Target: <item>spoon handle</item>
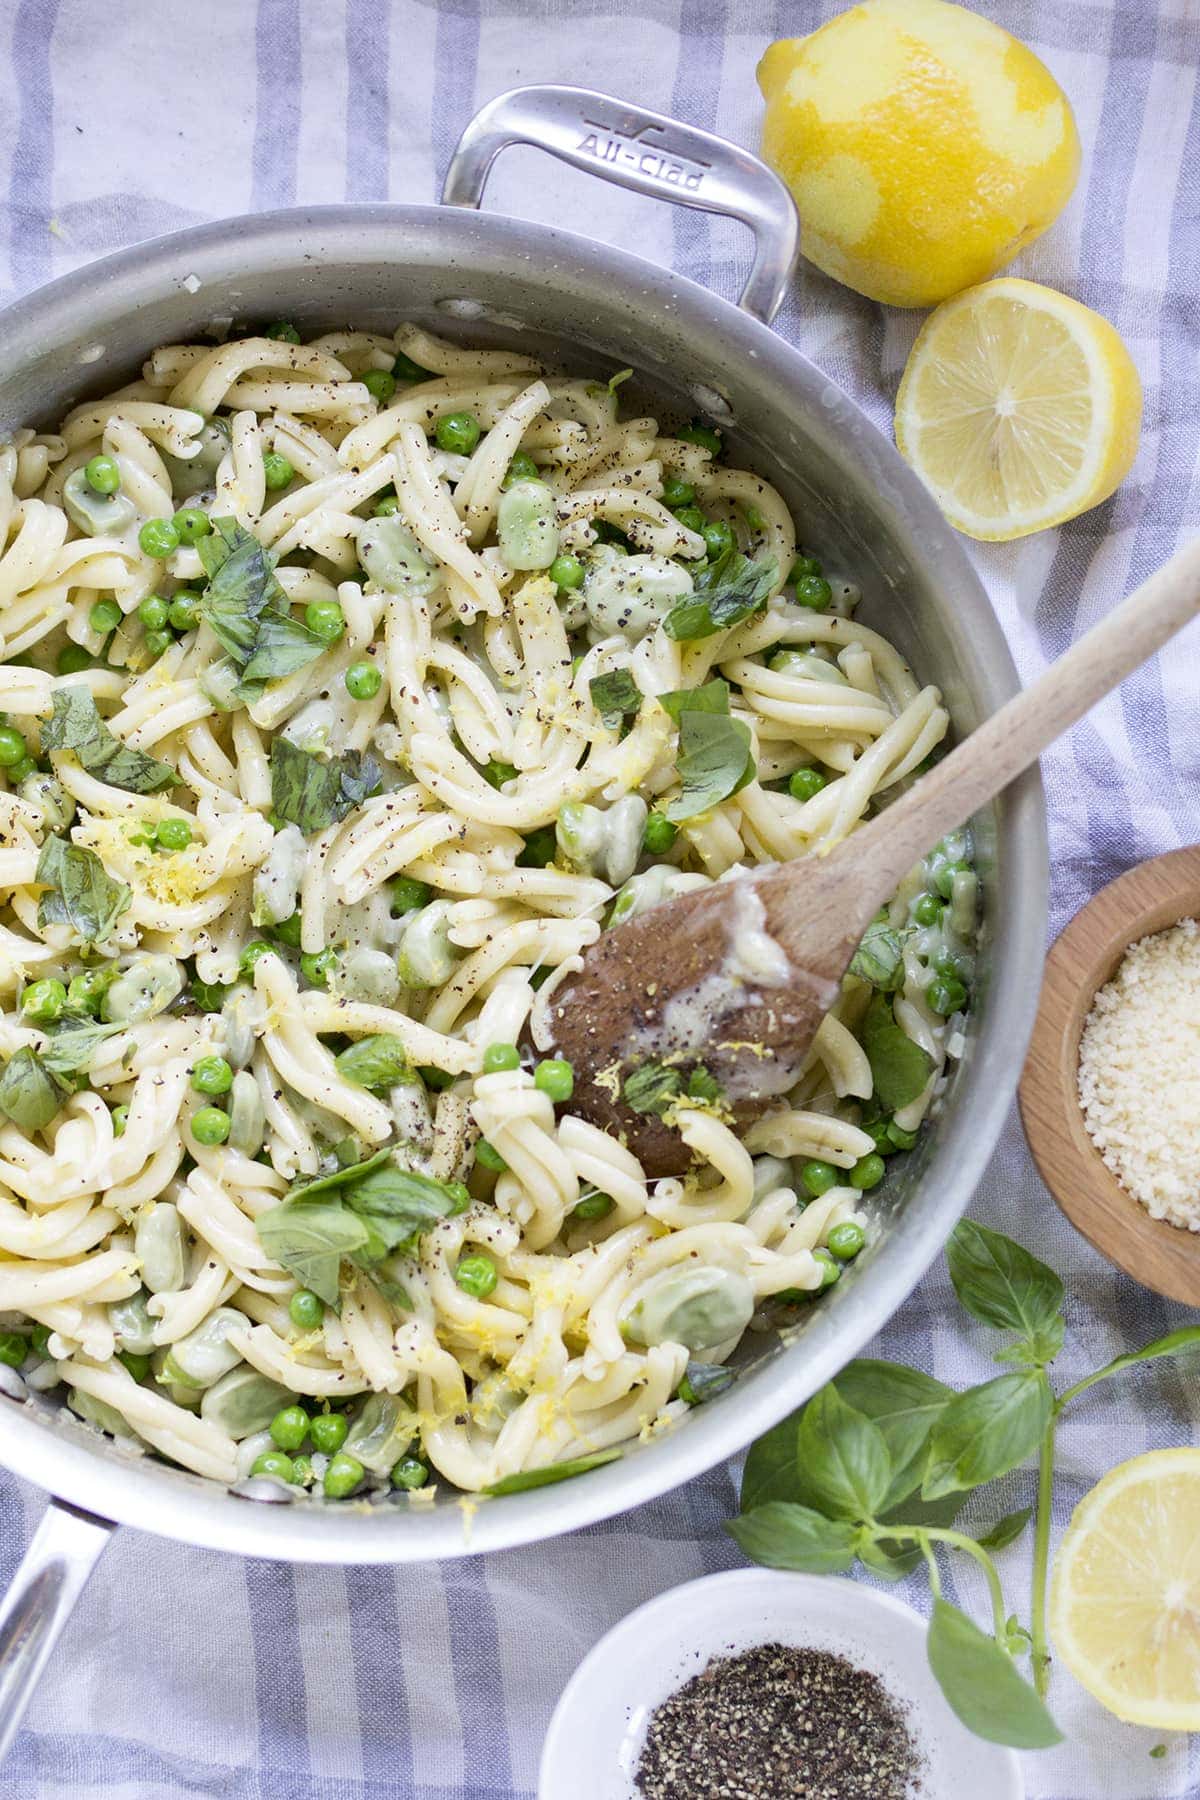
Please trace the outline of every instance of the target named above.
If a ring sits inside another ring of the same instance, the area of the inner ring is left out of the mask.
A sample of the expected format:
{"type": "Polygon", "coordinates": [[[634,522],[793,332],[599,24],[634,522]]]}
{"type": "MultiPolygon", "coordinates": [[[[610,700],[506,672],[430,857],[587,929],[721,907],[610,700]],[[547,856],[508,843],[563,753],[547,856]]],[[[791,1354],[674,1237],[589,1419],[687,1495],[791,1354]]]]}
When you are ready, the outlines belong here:
{"type": "Polygon", "coordinates": [[[1200,537],[1193,539],[1040,676],[984,722],[896,802],[830,854],[829,862],[842,863],[855,914],[868,920],[912,866],[950,830],[962,825],[1037,759],[1043,751],[1100,700],[1180,631],[1200,610],[1200,537]]]}

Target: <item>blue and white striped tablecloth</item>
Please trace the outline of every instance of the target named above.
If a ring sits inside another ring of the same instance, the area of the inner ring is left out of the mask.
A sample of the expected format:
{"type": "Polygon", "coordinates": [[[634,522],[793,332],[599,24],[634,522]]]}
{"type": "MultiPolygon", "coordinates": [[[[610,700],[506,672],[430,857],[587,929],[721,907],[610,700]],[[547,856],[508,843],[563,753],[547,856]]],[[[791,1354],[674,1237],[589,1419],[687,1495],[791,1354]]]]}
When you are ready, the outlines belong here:
{"type": "MultiPolygon", "coordinates": [[[[566,1677],[599,1634],[655,1591],[738,1560],[720,1525],[735,1503],[732,1475],[720,1470],[646,1509],[580,1535],[495,1557],[407,1571],[295,1568],[235,1560],[121,1532],[86,1594],[0,1779],[2,1800],[151,1800],[202,1794],[237,1800],[530,1800],[544,1725],[566,1677]]],[[[0,291],[10,296],[118,246],[214,217],[302,202],[433,199],[459,128],[480,102],[518,81],[566,80],[609,89],[755,145],[760,111],[753,66],[769,38],[806,32],[838,9],[833,0],[211,0],[199,7],[179,0],[0,0],[0,291]]],[[[1087,160],[1068,214],[1018,265],[1019,272],[1062,287],[1109,315],[1130,345],[1146,385],[1146,425],[1137,468],[1114,501],[1059,531],[976,553],[1026,680],[1200,525],[1200,0],[975,0],[1044,55],[1075,103],[1087,160]]],[[[1200,837],[1200,633],[1194,632],[1097,710],[1047,761],[1057,926],[1097,887],[1132,861],[1200,837]]],[[[974,1210],[1039,1247],[1068,1277],[1072,1345],[1064,1373],[1167,1329],[1183,1315],[1115,1274],[1062,1223],[1033,1172],[1014,1118],[974,1210]]],[[[734,294],[747,249],[732,226],[635,200],[522,150],[502,160],[488,205],[548,222],[587,220],[589,231],[734,294]]],[[[1161,1734],[1118,1727],[1060,1675],[1053,1699],[1071,1742],[1026,1764],[1031,1800],[1154,1800],[1200,1794],[1200,1749],[1170,1738],[1165,1758],[1149,1757],[1161,1734]]],[[[809,270],[778,324],[884,425],[918,317],[880,309],[809,270]]],[[[1137,1385],[1106,1387],[1063,1431],[1058,1527],[1087,1485],[1122,1456],[1195,1437],[1196,1395],[1167,1367],[1137,1385]]],[[[943,1278],[930,1277],[876,1345],[953,1381],[985,1377],[986,1350],[964,1332],[943,1278]]],[[[0,1477],[0,1580],[6,1581],[43,1506],[36,1490],[5,1474],[0,1477]]],[[[1025,1549],[1006,1552],[1006,1572],[1018,1590],[1025,1549]]],[[[1029,1479],[1011,1479],[1011,1504],[1028,1497],[1029,1479]]],[[[958,1570],[964,1599],[982,1598],[958,1570]]]]}

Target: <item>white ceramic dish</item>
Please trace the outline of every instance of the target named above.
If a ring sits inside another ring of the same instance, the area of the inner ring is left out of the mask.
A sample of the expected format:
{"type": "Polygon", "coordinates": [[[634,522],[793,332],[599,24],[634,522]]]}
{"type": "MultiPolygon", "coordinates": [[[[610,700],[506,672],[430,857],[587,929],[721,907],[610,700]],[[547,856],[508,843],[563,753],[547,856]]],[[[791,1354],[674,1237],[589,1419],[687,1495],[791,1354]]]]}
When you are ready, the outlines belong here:
{"type": "Polygon", "coordinates": [[[561,1695],[545,1741],[539,1776],[538,1800],[638,1800],[633,1779],[649,1715],[659,1703],[712,1659],[770,1641],[829,1650],[876,1674],[905,1709],[922,1760],[920,1800],[1022,1800],[1024,1788],[1016,1753],[973,1737],[950,1711],[929,1669],[925,1651],[926,1621],[901,1601],[852,1581],[748,1568],[703,1578],[662,1594],[623,1619],[588,1654],[561,1695]]]}

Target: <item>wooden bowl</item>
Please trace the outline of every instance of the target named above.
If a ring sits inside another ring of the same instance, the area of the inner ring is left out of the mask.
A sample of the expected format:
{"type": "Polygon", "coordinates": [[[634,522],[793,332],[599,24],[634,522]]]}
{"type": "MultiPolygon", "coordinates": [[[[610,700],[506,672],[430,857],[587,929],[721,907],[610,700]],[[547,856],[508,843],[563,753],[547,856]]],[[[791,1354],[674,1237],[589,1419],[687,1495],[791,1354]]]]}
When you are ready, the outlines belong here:
{"type": "Polygon", "coordinates": [[[1129,943],[1200,913],[1200,845],[1146,860],[1099,891],[1065,928],[1048,955],[1038,1014],[1019,1089],[1019,1106],[1028,1143],[1042,1178],[1067,1218],[1108,1260],[1148,1288],[1176,1300],[1200,1307],[1200,1234],[1154,1218],[1117,1180],[1088,1135],[1078,1095],[1077,1076],[1081,1032],[1097,990],[1112,977],[1129,943]]]}

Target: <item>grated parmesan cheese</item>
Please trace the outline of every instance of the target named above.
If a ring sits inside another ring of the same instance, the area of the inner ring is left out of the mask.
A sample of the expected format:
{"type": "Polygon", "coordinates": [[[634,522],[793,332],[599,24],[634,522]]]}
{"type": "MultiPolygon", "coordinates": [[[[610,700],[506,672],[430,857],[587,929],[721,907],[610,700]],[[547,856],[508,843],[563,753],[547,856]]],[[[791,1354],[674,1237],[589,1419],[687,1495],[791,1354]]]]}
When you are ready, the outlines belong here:
{"type": "Polygon", "coordinates": [[[1109,1169],[1152,1216],[1193,1231],[1200,1231],[1200,922],[1190,918],[1130,945],[1113,978],[1098,991],[1081,1034],[1078,1086],[1086,1127],[1109,1169]]]}

